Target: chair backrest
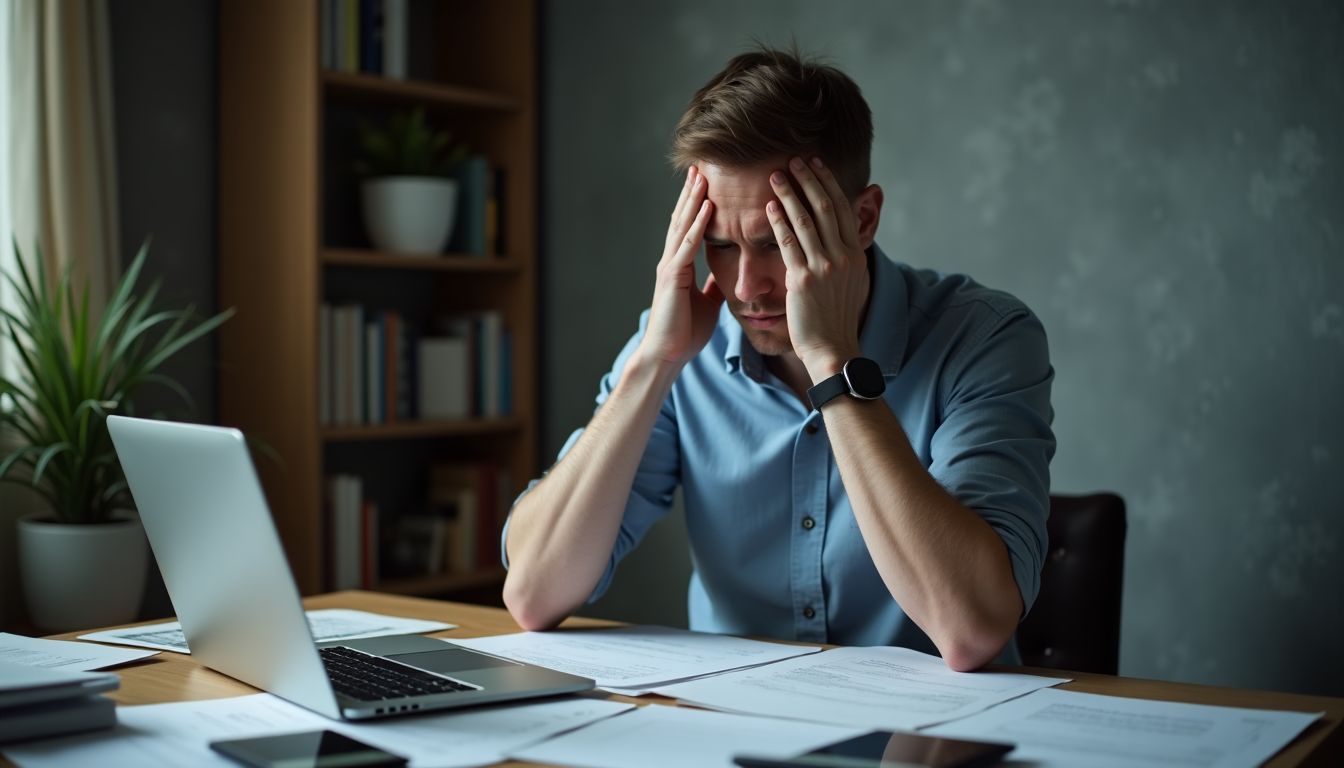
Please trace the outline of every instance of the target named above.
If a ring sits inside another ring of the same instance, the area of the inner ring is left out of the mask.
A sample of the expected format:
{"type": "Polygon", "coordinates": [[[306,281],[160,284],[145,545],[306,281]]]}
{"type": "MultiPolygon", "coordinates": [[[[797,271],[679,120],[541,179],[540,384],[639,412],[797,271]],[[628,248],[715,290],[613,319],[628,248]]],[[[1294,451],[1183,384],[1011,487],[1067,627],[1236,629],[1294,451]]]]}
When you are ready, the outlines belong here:
{"type": "Polygon", "coordinates": [[[1108,492],[1080,496],[1052,495],[1048,522],[1049,548],[1042,572],[1039,595],[1027,616],[1019,625],[1016,636],[1024,665],[1109,674],[1117,674],[1118,666],[1126,520],[1124,500],[1108,492]]]}

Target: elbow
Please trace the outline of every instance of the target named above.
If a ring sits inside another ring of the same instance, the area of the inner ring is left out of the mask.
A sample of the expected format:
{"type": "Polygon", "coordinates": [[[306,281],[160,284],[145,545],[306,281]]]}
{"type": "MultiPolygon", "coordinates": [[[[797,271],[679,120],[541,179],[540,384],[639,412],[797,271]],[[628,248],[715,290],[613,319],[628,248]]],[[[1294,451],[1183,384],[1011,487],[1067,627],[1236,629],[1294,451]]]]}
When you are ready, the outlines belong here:
{"type": "Polygon", "coordinates": [[[525,631],[543,631],[555,628],[568,614],[564,611],[558,611],[546,605],[543,597],[534,589],[529,589],[515,571],[510,571],[505,581],[502,596],[505,606],[516,623],[525,631]]]}
{"type": "Polygon", "coordinates": [[[969,672],[977,670],[992,662],[1003,650],[1011,640],[1016,627],[1014,622],[993,621],[981,623],[977,626],[962,627],[937,645],[946,665],[955,672],[969,672]]]}

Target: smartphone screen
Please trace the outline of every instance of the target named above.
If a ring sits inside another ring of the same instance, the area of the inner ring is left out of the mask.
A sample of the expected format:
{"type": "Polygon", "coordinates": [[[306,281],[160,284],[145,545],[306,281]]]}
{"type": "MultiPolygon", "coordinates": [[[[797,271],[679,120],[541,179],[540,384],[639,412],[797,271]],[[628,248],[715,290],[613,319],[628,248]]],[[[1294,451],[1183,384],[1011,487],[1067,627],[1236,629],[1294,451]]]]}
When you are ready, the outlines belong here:
{"type": "Polygon", "coordinates": [[[760,758],[741,756],[734,758],[737,764],[746,768],[903,768],[909,766],[926,766],[930,768],[974,768],[992,765],[1013,749],[1015,745],[924,736],[916,734],[877,731],[829,745],[793,758],[760,758]]]}
{"type": "Polygon", "coordinates": [[[212,742],[210,748],[245,765],[261,768],[371,768],[404,766],[408,761],[404,758],[332,731],[325,730],[246,739],[212,742]]]}

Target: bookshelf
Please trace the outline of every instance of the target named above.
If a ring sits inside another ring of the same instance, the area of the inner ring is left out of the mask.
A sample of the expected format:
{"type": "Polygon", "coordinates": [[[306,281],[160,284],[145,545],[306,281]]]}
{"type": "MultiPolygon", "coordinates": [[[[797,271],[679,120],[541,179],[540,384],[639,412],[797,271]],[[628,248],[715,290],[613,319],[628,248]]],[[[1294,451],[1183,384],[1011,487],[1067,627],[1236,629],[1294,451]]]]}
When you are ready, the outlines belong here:
{"type": "MultiPolygon", "coordinates": [[[[322,66],[324,1],[320,0],[233,0],[220,4],[219,200],[220,224],[218,276],[221,306],[235,307],[238,314],[220,331],[219,420],[265,442],[277,460],[257,455],[257,468],[300,590],[308,595],[330,589],[333,556],[326,483],[332,473],[368,473],[365,492],[387,518],[423,503],[428,466],[444,462],[487,461],[509,479],[500,496],[517,492],[538,470],[536,183],[537,109],[537,30],[535,0],[407,0],[413,18],[407,79],[332,70],[322,66]],[[336,425],[322,418],[321,306],[339,301],[398,311],[425,324],[454,313],[497,312],[509,334],[510,410],[498,417],[336,425]],[[350,166],[354,123],[416,106],[507,174],[500,201],[502,253],[485,258],[461,252],[428,257],[383,253],[370,246],[359,223],[358,193],[350,166]]],[[[473,570],[381,579],[371,588],[405,594],[459,597],[498,590],[504,576],[496,561],[480,560],[473,570]]]]}

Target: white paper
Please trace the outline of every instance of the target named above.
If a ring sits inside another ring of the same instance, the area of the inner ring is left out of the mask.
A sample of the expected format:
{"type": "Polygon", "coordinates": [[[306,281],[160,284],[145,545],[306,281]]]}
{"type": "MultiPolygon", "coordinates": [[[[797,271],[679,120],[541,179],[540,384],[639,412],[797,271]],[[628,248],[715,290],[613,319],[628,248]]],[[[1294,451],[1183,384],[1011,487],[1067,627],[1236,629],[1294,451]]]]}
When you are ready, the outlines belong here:
{"type": "Polygon", "coordinates": [[[632,691],[720,672],[763,664],[817,652],[820,647],[787,645],[657,626],[635,626],[603,629],[530,632],[488,637],[448,640],[455,644],[511,659],[594,679],[598,687],[634,695],[632,691]]]}
{"type": "Polygon", "coordinates": [[[105,668],[157,655],[157,652],[109,648],[95,644],[33,638],[7,633],[0,633],[0,662],[8,662],[22,665],[58,669],[88,671],[105,668]]]}
{"type": "Polygon", "coordinates": [[[1068,681],[1064,679],[991,672],[962,673],[949,670],[942,659],[901,647],[851,647],[830,650],[753,669],[657,688],[655,692],[715,709],[844,725],[866,726],[872,729],[909,730],[962,717],[1041,688],[1068,681]]]}
{"type": "Polygon", "coordinates": [[[1275,754],[1324,713],[1299,713],[1132,699],[1060,690],[1041,690],[976,715],[924,731],[928,734],[1014,743],[1019,745],[1008,757],[1013,761],[1027,761],[1036,766],[1107,768],[1114,766],[1186,766],[1202,768],[1236,768],[1258,766],[1275,754]]]}
{"type": "MultiPolygon", "coordinates": [[[[430,632],[457,628],[454,624],[390,616],[362,611],[342,609],[307,610],[306,614],[316,642],[322,642],[430,632]]],[[[170,651],[187,654],[189,650],[179,622],[165,622],[157,624],[109,630],[80,635],[80,639],[170,651]]]]}
{"type": "Polygon", "coordinates": [[[209,749],[209,741],[326,729],[334,730],[410,759],[412,766],[447,768],[486,765],[502,760],[505,754],[550,736],[628,710],[632,705],[582,698],[395,719],[360,725],[330,720],[266,693],[232,698],[118,708],[118,726],[112,730],[3,747],[6,757],[23,768],[57,768],[131,766],[150,768],[190,765],[236,768],[236,764],[209,749]]]}
{"type": "Polygon", "coordinates": [[[792,757],[828,744],[859,736],[868,730],[656,705],[650,705],[509,754],[512,758],[548,764],[582,766],[596,768],[651,768],[696,766],[733,768],[732,757],[738,754],[773,757],[792,757]]]}

